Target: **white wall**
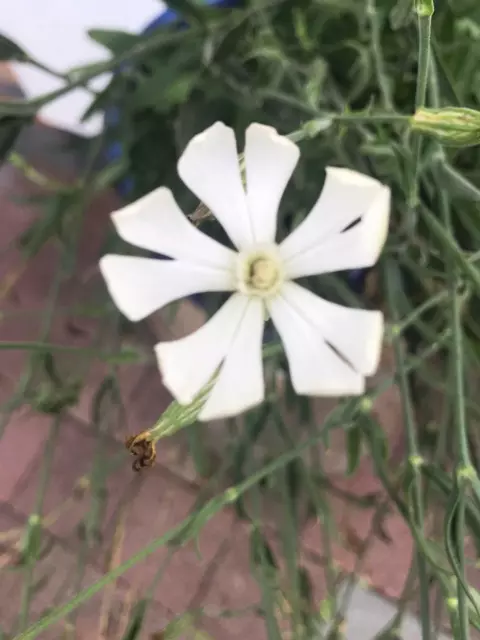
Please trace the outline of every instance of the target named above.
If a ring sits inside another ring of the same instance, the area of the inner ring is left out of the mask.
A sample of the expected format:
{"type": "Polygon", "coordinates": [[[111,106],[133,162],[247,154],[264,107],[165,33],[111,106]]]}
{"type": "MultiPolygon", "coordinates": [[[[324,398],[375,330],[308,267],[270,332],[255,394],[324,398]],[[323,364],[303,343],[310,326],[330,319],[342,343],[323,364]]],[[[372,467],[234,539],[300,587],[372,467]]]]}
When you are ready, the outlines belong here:
{"type": "MultiPolygon", "coordinates": [[[[162,11],[164,3],[159,0],[2,0],[0,14],[0,32],[16,41],[35,58],[56,71],[61,72],[73,67],[99,61],[108,57],[108,51],[88,38],[86,31],[91,28],[106,28],[123,30],[137,33],[162,11]]],[[[94,116],[88,122],[80,123],[80,118],[91,102],[91,94],[83,89],[77,89],[44,107],[40,113],[41,120],[56,127],[88,136],[97,134],[102,126],[102,116],[94,116]]],[[[62,87],[62,81],[49,74],[27,65],[15,63],[14,70],[27,96],[34,97],[62,87]]],[[[95,78],[92,88],[99,90],[107,84],[108,77],[95,78]]]]}

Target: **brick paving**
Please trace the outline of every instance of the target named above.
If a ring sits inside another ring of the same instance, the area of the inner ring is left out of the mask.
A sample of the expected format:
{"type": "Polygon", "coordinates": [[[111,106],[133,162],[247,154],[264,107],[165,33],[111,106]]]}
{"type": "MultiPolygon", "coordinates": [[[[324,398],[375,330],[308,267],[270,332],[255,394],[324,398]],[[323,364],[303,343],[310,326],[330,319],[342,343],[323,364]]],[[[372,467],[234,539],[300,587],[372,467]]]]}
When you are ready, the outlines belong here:
{"type": "MultiPolygon", "coordinates": [[[[153,364],[126,365],[118,372],[124,412],[113,407],[107,427],[92,424],[92,402],[108,368],[95,362],[86,367],[76,354],[60,358],[63,375],[81,375],[84,386],[79,402],[61,422],[42,512],[50,516],[44,536],[51,548],[35,569],[34,579],[45,583],[32,601],[30,621],[39,616],[45,607],[67,601],[76,579],[83,588],[99,579],[103,571],[126,559],[182,520],[189,512],[206,482],[197,476],[182,433],[159,446],[157,467],[140,476],[133,474],[121,442],[127,435],[151,426],[170,401],[153,364]],[[78,481],[94,471],[96,490],[78,493],[78,481]],[[75,578],[80,550],[85,552],[85,576],[75,578]],[[90,523],[89,546],[80,523],[90,523]],[[66,509],[52,518],[56,506],[64,504],[66,509]],[[118,548],[113,560],[110,556],[113,540],[118,548]]],[[[168,620],[190,608],[204,607],[206,614],[198,624],[217,640],[265,639],[264,625],[252,609],[240,617],[222,618],[217,615],[222,608],[252,607],[260,596],[249,567],[249,536],[247,528],[236,520],[233,511],[227,510],[210,520],[198,538],[198,553],[192,544],[175,550],[154,593],[142,639],[161,629],[168,620]]],[[[38,215],[38,209],[24,201],[25,196],[38,195],[38,190],[9,165],[0,168],[0,201],[2,208],[0,243],[0,287],[13,273],[18,275],[0,297],[0,341],[35,341],[41,331],[38,310],[43,307],[58,266],[58,247],[49,243],[26,267],[14,241],[38,215]]],[[[24,407],[14,412],[0,441],[0,532],[18,528],[35,506],[51,419],[24,407]]],[[[79,638],[120,640],[129,616],[129,603],[142,596],[170,551],[165,547],[122,575],[113,591],[106,590],[80,609],[72,622],[79,638]],[[99,632],[99,620],[108,608],[114,613],[104,618],[104,631],[99,632]]],[[[96,198],[86,213],[75,277],[65,283],[60,292],[60,306],[82,301],[103,291],[95,266],[108,226],[108,213],[117,205],[115,195],[108,193],[96,198]]],[[[376,541],[363,572],[373,587],[394,598],[398,597],[411,554],[410,536],[399,517],[392,513],[386,525],[392,544],[376,541]]],[[[372,513],[334,500],[334,513],[341,532],[334,548],[336,562],[347,569],[353,568],[352,536],[360,538],[367,532],[372,513]]],[[[316,603],[325,596],[319,523],[309,522],[302,537],[304,564],[312,580],[316,603]]],[[[54,321],[50,341],[82,347],[90,345],[97,329],[95,322],[60,314],[54,321]]],[[[0,582],[0,622],[6,629],[15,624],[13,613],[18,611],[25,570],[10,571],[3,567],[0,582]]],[[[9,400],[25,365],[25,352],[0,351],[0,401],[9,400]]],[[[393,443],[399,438],[398,398],[393,390],[377,407],[378,416],[393,443]]],[[[164,316],[149,325],[156,338],[185,333],[200,320],[183,307],[176,325],[168,327],[164,316]]],[[[379,489],[366,462],[355,478],[338,482],[344,488],[363,496],[379,489]]],[[[61,175],[59,161],[33,148],[32,156],[41,158],[46,170],[61,175]]],[[[17,551],[7,546],[0,563],[15,564],[17,551]]],[[[58,639],[60,626],[39,636],[58,639]]],[[[220,424],[211,427],[214,437],[223,431],[220,424]]],[[[337,453],[342,451],[342,442],[336,444],[337,453]]]]}

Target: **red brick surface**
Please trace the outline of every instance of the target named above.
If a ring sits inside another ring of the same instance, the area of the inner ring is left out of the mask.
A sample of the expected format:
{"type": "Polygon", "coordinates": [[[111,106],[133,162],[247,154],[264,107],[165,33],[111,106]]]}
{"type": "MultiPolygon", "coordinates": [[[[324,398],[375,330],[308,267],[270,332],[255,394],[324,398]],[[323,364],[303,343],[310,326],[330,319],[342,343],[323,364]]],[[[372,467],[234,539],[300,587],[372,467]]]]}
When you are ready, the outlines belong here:
{"type": "MultiPolygon", "coordinates": [[[[49,604],[65,602],[70,596],[82,541],[78,525],[97,523],[100,539],[91,538],[82,587],[94,583],[110,565],[111,544],[118,542],[116,563],[127,559],[180,522],[190,512],[203,485],[188,454],[185,432],[158,444],[158,467],[140,475],[134,474],[121,440],[152,426],[170,401],[154,363],[118,367],[123,409],[114,407],[104,411],[102,423],[92,425],[92,405],[109,366],[93,361],[79,350],[55,355],[63,376],[77,375],[85,383],[77,405],[62,420],[42,510],[49,518],[48,527],[55,544],[35,570],[49,580],[32,604],[32,620],[49,604]],[[72,492],[80,479],[93,473],[94,490],[72,499],[72,492]],[[62,503],[66,509],[52,521],[52,515],[62,503]]],[[[218,617],[222,611],[257,605],[260,594],[250,569],[248,532],[227,509],[204,526],[198,538],[199,556],[191,542],[176,551],[163,570],[143,637],[162,629],[169,620],[190,607],[206,607],[206,613],[197,624],[218,640],[265,640],[264,623],[251,611],[238,617],[218,617]]],[[[38,208],[18,199],[39,193],[19,173],[5,165],[0,171],[0,201],[2,205],[0,256],[0,341],[38,341],[41,334],[41,315],[58,268],[59,247],[51,242],[23,269],[24,261],[14,242],[39,214],[38,208]]],[[[51,420],[25,407],[14,413],[0,442],[0,498],[17,516],[0,515],[0,532],[17,525],[34,509],[44,460],[44,446],[51,420]]],[[[109,213],[119,204],[112,192],[100,195],[85,212],[75,275],[61,286],[59,301],[61,308],[102,299],[104,288],[95,266],[110,226],[109,213]]],[[[399,517],[392,513],[384,525],[393,543],[376,540],[360,572],[377,588],[393,598],[399,594],[411,556],[411,537],[399,517]]],[[[164,546],[123,575],[112,598],[114,612],[105,640],[120,640],[128,615],[128,603],[142,596],[170,550],[164,546]]],[[[346,570],[353,569],[354,547],[368,532],[373,513],[334,499],[332,507],[340,532],[334,543],[334,560],[346,570]]],[[[90,346],[101,328],[98,320],[89,320],[67,312],[56,314],[48,341],[84,348],[90,346]]],[[[325,596],[325,579],[321,561],[324,554],[318,523],[309,522],[302,538],[305,550],[299,553],[312,581],[317,605],[325,596]]],[[[0,353],[0,402],[8,399],[26,364],[26,352],[3,349],[0,353]]],[[[398,443],[401,426],[395,389],[376,406],[377,418],[385,426],[393,448],[398,443]]],[[[76,627],[79,640],[96,637],[104,592],[80,609],[76,627]]],[[[23,573],[8,573],[8,580],[0,579],[0,620],[7,620],[6,609],[17,612],[23,573]]],[[[353,479],[338,481],[341,488],[361,496],[380,489],[366,461],[353,479]]],[[[39,637],[59,639],[60,626],[39,637]]],[[[103,349],[111,348],[112,341],[104,333],[101,344],[103,349]]]]}
{"type": "Polygon", "coordinates": [[[0,501],[16,500],[17,496],[14,492],[15,487],[21,480],[41,453],[46,438],[48,434],[50,421],[47,417],[32,413],[24,409],[20,409],[14,413],[6,426],[5,431],[1,439],[0,454],[0,501]]]}
{"type": "Polygon", "coordinates": [[[210,587],[204,596],[203,601],[206,610],[211,614],[213,618],[204,618],[201,623],[205,629],[217,634],[216,638],[226,638],[233,640],[245,638],[265,639],[266,635],[263,621],[252,612],[230,617],[218,617],[225,611],[237,612],[245,608],[259,605],[261,596],[259,588],[250,571],[250,558],[249,533],[246,527],[240,525],[231,541],[232,546],[221,563],[211,582],[210,587]]]}

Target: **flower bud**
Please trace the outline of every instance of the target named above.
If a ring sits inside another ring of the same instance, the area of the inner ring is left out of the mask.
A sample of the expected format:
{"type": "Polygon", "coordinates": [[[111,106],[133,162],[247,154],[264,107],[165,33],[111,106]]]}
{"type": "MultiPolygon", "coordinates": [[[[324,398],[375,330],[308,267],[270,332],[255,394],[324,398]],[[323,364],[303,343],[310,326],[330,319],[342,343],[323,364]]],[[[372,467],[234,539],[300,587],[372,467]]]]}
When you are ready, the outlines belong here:
{"type": "Polygon", "coordinates": [[[455,146],[460,147],[480,144],[480,112],[472,109],[457,107],[445,107],[447,108],[436,109],[422,108],[418,109],[412,117],[410,122],[412,130],[417,131],[435,138],[440,142],[448,146],[455,146]]]}
{"type": "Polygon", "coordinates": [[[434,0],[416,0],[415,7],[416,14],[420,17],[431,17],[434,12],[434,0]]]}

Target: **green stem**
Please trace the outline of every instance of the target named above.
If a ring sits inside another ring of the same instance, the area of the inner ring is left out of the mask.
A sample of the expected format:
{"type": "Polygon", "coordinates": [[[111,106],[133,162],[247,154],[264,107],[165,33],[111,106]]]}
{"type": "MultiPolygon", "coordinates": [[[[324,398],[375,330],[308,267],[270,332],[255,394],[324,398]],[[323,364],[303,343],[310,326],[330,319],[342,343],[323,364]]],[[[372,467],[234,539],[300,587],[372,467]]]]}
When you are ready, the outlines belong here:
{"type": "Polygon", "coordinates": [[[470,636],[470,630],[468,600],[465,588],[466,581],[465,578],[466,565],[465,550],[465,540],[466,530],[465,523],[466,489],[466,478],[459,478],[459,490],[455,532],[456,536],[458,560],[458,569],[463,579],[464,585],[462,585],[460,580],[457,580],[457,591],[459,622],[459,628],[461,636],[461,640],[469,640],[470,636]]]}
{"type": "Polygon", "coordinates": [[[30,534],[34,539],[31,549],[27,550],[28,556],[26,560],[26,564],[24,580],[22,590],[21,604],[19,618],[19,629],[22,630],[28,622],[31,601],[34,593],[33,582],[35,565],[38,558],[39,549],[41,542],[41,523],[43,512],[43,506],[49,481],[51,475],[54,453],[61,422],[61,416],[57,415],[54,419],[51,425],[49,435],[44,449],[43,460],[33,514],[29,517],[29,522],[27,526],[31,529],[30,534]]]}
{"type": "Polygon", "coordinates": [[[402,333],[419,319],[424,313],[432,308],[445,302],[448,297],[448,293],[446,290],[442,290],[432,296],[416,308],[406,317],[395,326],[395,330],[399,333],[402,333]]]}
{"type": "Polygon", "coordinates": [[[428,80],[429,75],[430,55],[431,27],[433,8],[431,13],[422,14],[418,11],[418,33],[419,37],[418,56],[418,69],[416,89],[415,104],[416,109],[425,106],[428,80]]]}
{"type": "MultiPolygon", "coordinates": [[[[408,452],[413,482],[413,513],[416,526],[423,531],[424,519],[424,512],[422,478],[421,470],[417,462],[421,459],[417,439],[417,429],[409,381],[405,364],[405,356],[402,339],[394,334],[393,343],[398,374],[398,382],[401,394],[403,418],[406,430],[408,452]]],[[[416,553],[420,587],[420,601],[422,636],[423,640],[430,640],[431,636],[428,574],[426,560],[418,548],[416,553]]],[[[399,323],[399,315],[395,295],[395,274],[392,262],[387,262],[386,269],[386,280],[388,303],[394,324],[399,323]]]]}
{"type": "Polygon", "coordinates": [[[260,92],[262,97],[278,101],[311,115],[315,115],[322,119],[326,119],[330,118],[334,121],[340,123],[364,124],[371,123],[395,123],[402,122],[406,124],[410,122],[412,115],[392,112],[359,112],[345,113],[323,112],[309,104],[303,102],[294,96],[274,89],[265,89],[260,92]]]}
{"type": "MultiPolygon", "coordinates": [[[[457,479],[454,490],[458,492],[456,517],[454,530],[459,577],[457,581],[458,617],[460,636],[462,640],[468,640],[470,636],[469,627],[469,615],[467,598],[465,573],[466,569],[465,554],[465,526],[466,490],[470,478],[474,476],[478,485],[478,477],[471,465],[466,417],[463,333],[461,310],[461,299],[457,288],[458,278],[458,268],[452,255],[446,255],[446,265],[448,273],[448,288],[450,304],[452,333],[450,348],[450,363],[454,389],[453,400],[453,416],[457,441],[457,479]]],[[[437,166],[435,173],[436,183],[439,198],[440,212],[442,221],[447,233],[454,239],[454,232],[449,195],[443,185],[441,174],[441,167],[437,166]]],[[[430,77],[430,85],[432,100],[434,107],[440,105],[439,85],[435,66],[433,62],[430,77]]],[[[441,149],[439,145],[438,150],[441,155],[441,149]]]]}
{"type": "MultiPolygon", "coordinates": [[[[426,105],[426,96],[429,70],[430,58],[431,23],[433,11],[433,2],[422,2],[422,0],[417,0],[416,7],[418,18],[418,68],[415,101],[415,110],[426,105]]],[[[422,134],[415,133],[413,141],[413,157],[411,183],[408,203],[412,214],[410,222],[410,228],[415,229],[415,210],[418,200],[419,178],[419,171],[422,143],[422,134]]]]}
{"type": "Polygon", "coordinates": [[[365,124],[369,123],[373,124],[384,123],[397,123],[402,122],[406,124],[410,122],[412,116],[398,113],[386,113],[380,112],[376,113],[352,112],[353,113],[330,114],[334,121],[340,123],[356,123],[365,124]]]}
{"type": "MultiPolygon", "coordinates": [[[[451,258],[447,257],[449,291],[450,295],[452,332],[450,361],[453,370],[454,390],[453,398],[454,408],[453,413],[458,452],[457,475],[462,471],[468,473],[472,468],[470,459],[466,419],[463,334],[461,319],[461,308],[457,288],[457,271],[455,263],[451,258]]],[[[459,628],[462,640],[466,640],[470,637],[469,630],[469,618],[467,596],[464,586],[465,582],[465,507],[467,478],[463,477],[458,479],[458,486],[453,490],[458,491],[458,500],[455,531],[458,562],[458,570],[464,581],[457,580],[457,589],[459,628]]],[[[440,208],[444,225],[448,232],[453,234],[450,203],[446,192],[442,187],[440,180],[437,184],[440,196],[440,208]]]]}
{"type": "Polygon", "coordinates": [[[208,478],[212,471],[212,460],[206,447],[205,440],[205,427],[209,426],[202,423],[192,423],[186,430],[189,452],[192,458],[197,474],[202,478],[208,478]]]}
{"type": "Polygon", "coordinates": [[[331,124],[357,125],[366,124],[393,124],[398,123],[409,124],[412,116],[395,113],[390,114],[381,112],[377,113],[364,112],[342,113],[323,112],[317,114],[318,118],[306,122],[301,129],[288,134],[288,138],[294,142],[298,142],[315,137],[322,131],[328,129],[331,124]]]}
{"type": "Polygon", "coordinates": [[[456,263],[464,274],[475,287],[480,292],[480,271],[473,261],[466,257],[464,252],[458,245],[453,238],[447,231],[444,225],[438,219],[426,206],[422,206],[421,210],[423,220],[428,226],[433,236],[437,239],[443,250],[454,259],[456,263]]]}
{"type": "Polygon", "coordinates": [[[367,0],[366,12],[370,22],[372,48],[377,80],[381,91],[384,106],[387,111],[392,111],[394,107],[392,97],[389,79],[385,69],[385,64],[382,51],[381,42],[381,25],[377,9],[375,5],[375,0],[367,0]]]}

